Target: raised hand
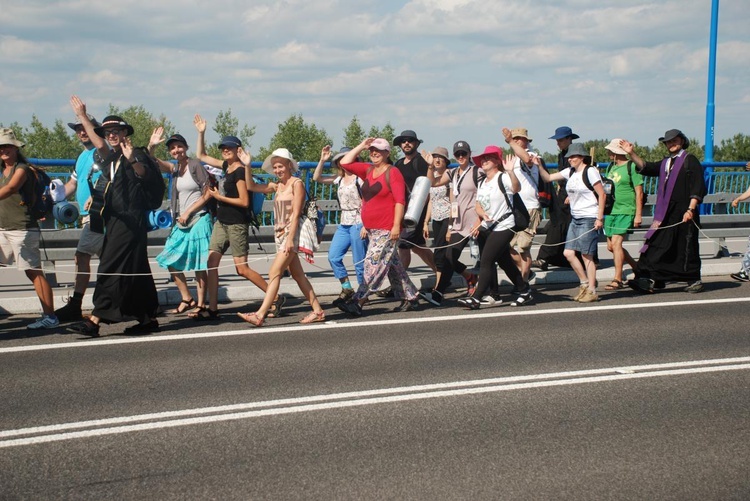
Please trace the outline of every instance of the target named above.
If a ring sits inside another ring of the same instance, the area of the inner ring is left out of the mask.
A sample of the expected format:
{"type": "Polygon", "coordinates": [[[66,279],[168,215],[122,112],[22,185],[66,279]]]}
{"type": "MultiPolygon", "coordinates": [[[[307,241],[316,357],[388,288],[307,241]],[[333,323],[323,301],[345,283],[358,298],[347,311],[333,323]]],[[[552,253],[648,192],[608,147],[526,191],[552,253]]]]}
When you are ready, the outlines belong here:
{"type": "Polygon", "coordinates": [[[148,147],[149,151],[150,150],[155,147],[159,144],[165,141],[164,134],[164,130],[162,126],[159,126],[153,130],[149,140],[148,147]]]}
{"type": "Polygon", "coordinates": [[[619,142],[619,146],[629,155],[633,153],[634,145],[628,141],[623,139],[619,142]]]}
{"type": "Polygon", "coordinates": [[[426,161],[429,167],[432,168],[433,164],[434,158],[432,154],[426,150],[422,149],[421,154],[422,158],[426,161]]]}
{"type": "Polygon", "coordinates": [[[196,128],[199,133],[204,133],[206,129],[206,121],[198,114],[196,114],[193,122],[196,128]]]}
{"type": "Polygon", "coordinates": [[[510,130],[506,127],[504,127],[501,132],[502,132],[504,138],[506,143],[510,143],[512,139],[512,134],[510,130]]]}
{"type": "Polygon", "coordinates": [[[517,158],[515,155],[509,153],[505,155],[504,161],[502,167],[501,165],[501,170],[508,171],[508,170],[512,170],[516,162],[517,158]]]}
{"type": "Polygon", "coordinates": [[[122,153],[130,162],[133,157],[133,150],[134,150],[131,139],[130,137],[125,137],[121,142],[122,153]]]}
{"type": "Polygon", "coordinates": [[[321,151],[321,155],[320,159],[324,162],[329,160],[332,156],[331,145],[327,145],[323,147],[321,151]]]}
{"type": "Polygon", "coordinates": [[[70,105],[74,112],[77,117],[86,116],[86,105],[78,96],[74,95],[70,99],[70,105]]]}
{"type": "Polygon", "coordinates": [[[239,147],[237,152],[239,160],[241,161],[243,165],[247,166],[251,166],[252,157],[249,151],[246,151],[243,147],[239,147]]]}

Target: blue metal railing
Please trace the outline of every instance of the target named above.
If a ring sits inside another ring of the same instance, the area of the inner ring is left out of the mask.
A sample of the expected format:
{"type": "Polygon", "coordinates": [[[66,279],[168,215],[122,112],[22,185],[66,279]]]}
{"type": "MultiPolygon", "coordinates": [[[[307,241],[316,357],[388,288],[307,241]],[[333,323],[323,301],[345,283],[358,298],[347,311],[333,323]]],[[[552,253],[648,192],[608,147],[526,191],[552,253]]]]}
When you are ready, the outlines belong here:
{"type": "MultiPolygon", "coordinates": [[[[703,167],[713,167],[706,179],[709,194],[725,192],[739,194],[747,190],[750,185],[750,172],[735,170],[746,166],[745,162],[704,162],[703,167]]],[[[311,179],[317,162],[304,162],[299,162],[300,169],[298,175],[304,182],[307,190],[319,200],[331,200],[336,198],[336,186],[329,184],[317,183],[311,179]]],[[[721,204],[721,208],[713,205],[707,205],[704,213],[711,214],[717,213],[738,214],[750,214],[750,202],[742,202],[736,210],[729,204],[721,204]]],[[[29,158],[29,162],[39,166],[48,167],[67,167],[72,170],[75,164],[75,160],[63,159],[43,159],[29,158]]],[[[656,193],[658,178],[648,177],[644,181],[644,193],[651,194],[656,193]]],[[[70,178],[70,172],[63,172],[47,171],[51,178],[57,178],[65,182],[70,178]]],[[[335,211],[328,211],[325,216],[328,224],[338,224],[339,213],[335,211]]],[[[260,224],[267,225],[272,224],[272,213],[264,212],[259,216],[260,224]]],[[[276,177],[269,174],[253,174],[262,180],[266,182],[276,177]]],[[[165,173],[165,178],[169,184],[167,190],[167,198],[171,193],[171,177],[165,173]]],[[[254,169],[260,169],[262,161],[251,162],[254,169]]],[[[553,171],[557,169],[557,163],[551,163],[546,166],[553,171]]],[[[597,166],[601,170],[606,169],[608,164],[600,162],[597,166]]],[[[326,164],[324,173],[330,173],[330,164],[326,164]]],[[[458,164],[451,164],[448,168],[455,168],[458,164]]],[[[78,227],[76,223],[69,227],[78,227]]]]}

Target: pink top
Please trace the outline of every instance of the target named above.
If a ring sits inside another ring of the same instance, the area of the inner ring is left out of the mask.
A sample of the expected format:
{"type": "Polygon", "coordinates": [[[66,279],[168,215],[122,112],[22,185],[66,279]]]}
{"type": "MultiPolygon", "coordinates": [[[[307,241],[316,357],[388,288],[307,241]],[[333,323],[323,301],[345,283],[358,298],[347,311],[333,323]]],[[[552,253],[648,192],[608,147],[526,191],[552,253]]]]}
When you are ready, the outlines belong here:
{"type": "Polygon", "coordinates": [[[391,230],[393,226],[396,204],[405,205],[405,183],[401,172],[396,168],[391,167],[386,171],[388,182],[386,182],[386,173],[381,174],[377,177],[373,177],[372,165],[368,163],[356,162],[349,164],[341,164],[342,168],[356,175],[364,181],[361,188],[362,196],[362,221],[365,228],[369,230],[376,229],[391,230]]]}
{"type": "Polygon", "coordinates": [[[286,186],[284,190],[280,192],[281,184],[277,184],[276,194],[274,198],[274,229],[276,234],[281,235],[285,233],[291,222],[291,218],[293,213],[294,185],[303,182],[297,178],[293,178],[286,186]]]}

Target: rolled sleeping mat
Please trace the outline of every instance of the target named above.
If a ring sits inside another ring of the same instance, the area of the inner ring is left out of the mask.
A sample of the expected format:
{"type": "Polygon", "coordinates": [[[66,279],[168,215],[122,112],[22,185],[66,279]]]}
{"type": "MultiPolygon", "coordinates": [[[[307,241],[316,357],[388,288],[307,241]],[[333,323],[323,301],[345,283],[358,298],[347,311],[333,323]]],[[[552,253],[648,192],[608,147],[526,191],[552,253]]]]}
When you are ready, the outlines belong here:
{"type": "Polygon", "coordinates": [[[149,231],[153,231],[161,229],[166,229],[171,227],[172,223],[172,218],[171,213],[167,210],[155,210],[148,212],[148,217],[149,231]]]}
{"type": "Polygon", "coordinates": [[[419,176],[416,180],[409,198],[407,210],[404,216],[404,226],[407,228],[414,228],[418,223],[430,194],[431,182],[426,176],[419,176]]]}
{"type": "Polygon", "coordinates": [[[62,224],[66,225],[75,223],[79,217],[79,210],[77,206],[71,203],[63,201],[53,205],[52,214],[55,220],[62,224]]]}
{"type": "Polygon", "coordinates": [[[56,203],[64,201],[66,197],[65,194],[65,190],[64,183],[59,179],[53,179],[50,185],[50,192],[54,203],[56,203]]]}

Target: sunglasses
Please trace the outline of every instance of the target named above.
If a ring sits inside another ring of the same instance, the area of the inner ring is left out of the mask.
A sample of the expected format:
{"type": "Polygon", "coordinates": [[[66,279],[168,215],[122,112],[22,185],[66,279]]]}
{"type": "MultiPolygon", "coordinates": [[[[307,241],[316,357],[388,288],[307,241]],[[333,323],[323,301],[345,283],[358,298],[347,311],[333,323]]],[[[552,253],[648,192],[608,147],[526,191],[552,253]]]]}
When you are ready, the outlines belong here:
{"type": "Polygon", "coordinates": [[[118,128],[114,128],[112,129],[106,129],[104,132],[104,136],[106,137],[110,135],[117,135],[121,134],[124,130],[125,129],[118,128]]]}
{"type": "Polygon", "coordinates": [[[457,151],[459,152],[454,152],[454,156],[457,158],[464,157],[468,156],[468,152],[462,151],[457,151]]]}

